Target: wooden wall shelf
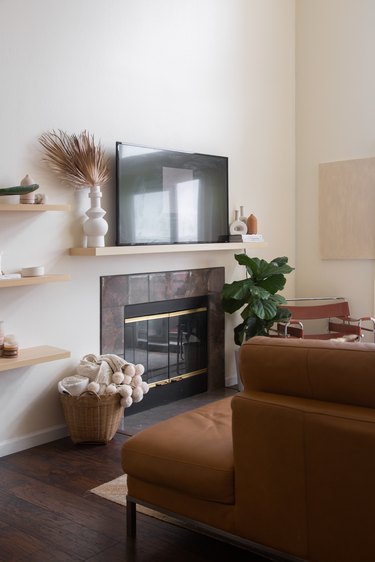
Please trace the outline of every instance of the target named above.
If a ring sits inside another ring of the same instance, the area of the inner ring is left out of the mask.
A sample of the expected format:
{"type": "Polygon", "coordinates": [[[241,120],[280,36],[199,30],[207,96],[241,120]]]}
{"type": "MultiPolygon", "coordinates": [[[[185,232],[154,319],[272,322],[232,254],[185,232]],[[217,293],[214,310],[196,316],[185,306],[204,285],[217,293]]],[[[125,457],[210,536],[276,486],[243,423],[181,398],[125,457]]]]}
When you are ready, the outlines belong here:
{"type": "Polygon", "coordinates": [[[66,350],[50,346],[38,346],[35,347],[20,349],[17,357],[8,358],[4,357],[0,357],[0,372],[13,369],[62,359],[70,357],[70,352],[66,350]]]}
{"type": "Polygon", "coordinates": [[[52,275],[47,275],[32,277],[23,277],[16,279],[0,279],[0,288],[20,286],[33,285],[43,284],[48,283],[55,282],[66,281],[70,280],[70,275],[62,274],[50,274],[52,275]]]}
{"type": "Polygon", "coordinates": [[[70,205],[64,204],[5,204],[0,202],[0,211],[4,211],[32,212],[57,211],[70,211],[70,205]]]}
{"type": "Polygon", "coordinates": [[[230,251],[244,249],[258,249],[268,247],[266,242],[241,242],[237,243],[222,243],[200,244],[185,244],[163,245],[128,246],[101,247],[95,248],[70,248],[70,255],[75,256],[93,256],[97,257],[104,256],[134,255],[143,254],[171,253],[194,252],[204,251],[208,252],[215,251],[230,251]]]}

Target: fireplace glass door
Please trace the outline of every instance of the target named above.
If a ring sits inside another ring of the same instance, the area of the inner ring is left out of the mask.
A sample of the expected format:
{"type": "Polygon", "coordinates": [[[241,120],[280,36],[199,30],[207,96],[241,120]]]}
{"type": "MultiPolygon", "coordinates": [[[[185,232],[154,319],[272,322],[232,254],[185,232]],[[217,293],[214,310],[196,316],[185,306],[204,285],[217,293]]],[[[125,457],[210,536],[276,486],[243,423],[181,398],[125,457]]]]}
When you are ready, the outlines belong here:
{"type": "Polygon", "coordinates": [[[125,329],[124,356],[127,361],[135,364],[140,363],[144,365],[145,369],[144,379],[151,385],[158,385],[207,372],[207,306],[199,306],[192,308],[148,314],[146,309],[142,316],[125,317],[125,329]]]}

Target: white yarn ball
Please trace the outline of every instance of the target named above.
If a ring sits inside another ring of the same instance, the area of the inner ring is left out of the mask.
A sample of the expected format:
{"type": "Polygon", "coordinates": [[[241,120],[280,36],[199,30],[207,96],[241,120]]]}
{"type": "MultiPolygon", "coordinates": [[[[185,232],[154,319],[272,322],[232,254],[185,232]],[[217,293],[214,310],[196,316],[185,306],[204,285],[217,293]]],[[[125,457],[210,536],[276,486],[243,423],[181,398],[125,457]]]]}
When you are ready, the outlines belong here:
{"type": "Polygon", "coordinates": [[[109,384],[106,388],[106,394],[111,395],[116,394],[117,392],[117,388],[115,384],[109,384]]]}
{"type": "Polygon", "coordinates": [[[143,371],[145,370],[143,365],[142,364],[139,364],[135,365],[135,374],[137,375],[141,375],[145,372],[143,371]]]}
{"type": "Polygon", "coordinates": [[[118,372],[113,373],[112,378],[113,383],[117,384],[119,385],[120,383],[121,385],[124,380],[124,374],[120,371],[116,371],[118,372]]]}
{"type": "Polygon", "coordinates": [[[149,386],[147,382],[143,381],[142,380],[141,386],[144,394],[147,394],[149,391],[149,386]]]}
{"type": "Polygon", "coordinates": [[[143,391],[141,386],[138,386],[133,389],[132,397],[134,402],[136,403],[141,401],[143,397],[143,391]]]}
{"type": "Polygon", "coordinates": [[[118,389],[119,394],[123,397],[130,397],[132,394],[132,388],[128,385],[121,385],[118,389]]]}
{"type": "Polygon", "coordinates": [[[133,364],[129,363],[124,369],[124,372],[125,374],[131,376],[129,377],[133,377],[135,373],[135,366],[133,364]]]}
{"type": "Polygon", "coordinates": [[[126,408],[131,406],[133,402],[132,398],[129,396],[121,399],[121,406],[125,407],[126,408]]]}
{"type": "Polygon", "coordinates": [[[104,395],[106,393],[107,385],[106,383],[99,383],[99,390],[98,394],[100,395],[104,395]]]}
{"type": "Polygon", "coordinates": [[[92,381],[88,384],[87,389],[88,391],[93,392],[97,394],[98,394],[100,390],[100,386],[99,383],[95,382],[96,381],[92,381]]]}
{"type": "Polygon", "coordinates": [[[129,375],[125,374],[124,377],[123,384],[130,385],[132,380],[132,377],[129,375]]]}
{"type": "Polygon", "coordinates": [[[131,385],[134,388],[141,385],[142,381],[142,377],[139,375],[135,375],[132,380],[131,385]]]}

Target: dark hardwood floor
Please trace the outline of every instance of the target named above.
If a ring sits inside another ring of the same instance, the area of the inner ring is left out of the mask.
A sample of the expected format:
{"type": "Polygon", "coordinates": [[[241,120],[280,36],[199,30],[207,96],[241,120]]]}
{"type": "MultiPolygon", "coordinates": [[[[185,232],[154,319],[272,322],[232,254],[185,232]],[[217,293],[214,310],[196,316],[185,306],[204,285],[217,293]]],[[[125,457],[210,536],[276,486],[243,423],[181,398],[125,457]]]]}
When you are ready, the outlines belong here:
{"type": "Polygon", "coordinates": [[[93,562],[144,561],[196,562],[226,560],[260,562],[266,560],[244,550],[188,530],[138,513],[137,537],[134,541],[126,539],[125,508],[89,493],[90,489],[122,474],[120,459],[121,446],[128,437],[118,432],[108,445],[73,445],[69,438],[63,439],[4,457],[0,459],[0,562],[16,561],[41,562],[67,562],[89,560],[93,562]]]}

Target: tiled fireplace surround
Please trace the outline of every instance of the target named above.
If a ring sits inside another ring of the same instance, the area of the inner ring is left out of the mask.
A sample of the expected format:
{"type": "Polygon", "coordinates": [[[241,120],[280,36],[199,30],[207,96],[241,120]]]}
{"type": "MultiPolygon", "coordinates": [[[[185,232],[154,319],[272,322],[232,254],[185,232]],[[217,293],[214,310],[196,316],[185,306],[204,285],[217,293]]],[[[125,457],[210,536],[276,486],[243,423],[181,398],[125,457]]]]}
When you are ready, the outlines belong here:
{"type": "Polygon", "coordinates": [[[120,356],[124,355],[124,309],[125,305],[147,303],[207,295],[208,304],[207,329],[208,376],[207,385],[209,392],[225,387],[224,345],[224,313],[221,306],[221,290],[223,286],[225,273],[224,267],[195,269],[105,276],[100,278],[100,290],[101,354],[112,353],[120,356]]]}

